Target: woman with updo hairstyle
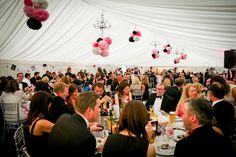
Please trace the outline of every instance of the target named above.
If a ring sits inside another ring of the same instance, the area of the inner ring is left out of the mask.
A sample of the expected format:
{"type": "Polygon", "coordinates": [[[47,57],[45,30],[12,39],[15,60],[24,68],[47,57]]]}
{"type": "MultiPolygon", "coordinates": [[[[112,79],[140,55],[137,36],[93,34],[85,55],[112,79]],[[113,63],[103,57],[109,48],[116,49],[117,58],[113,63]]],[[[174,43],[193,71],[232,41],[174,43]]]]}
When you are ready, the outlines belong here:
{"type": "Polygon", "coordinates": [[[119,118],[118,125],[118,134],[113,134],[109,135],[104,145],[103,151],[102,154],[103,157],[128,157],[132,156],[139,157],[155,157],[156,153],[155,152],[154,146],[148,142],[148,138],[151,133],[152,130],[150,130],[152,127],[149,121],[149,118],[147,110],[144,104],[140,101],[135,100],[133,101],[129,101],[123,108],[119,118]]]}

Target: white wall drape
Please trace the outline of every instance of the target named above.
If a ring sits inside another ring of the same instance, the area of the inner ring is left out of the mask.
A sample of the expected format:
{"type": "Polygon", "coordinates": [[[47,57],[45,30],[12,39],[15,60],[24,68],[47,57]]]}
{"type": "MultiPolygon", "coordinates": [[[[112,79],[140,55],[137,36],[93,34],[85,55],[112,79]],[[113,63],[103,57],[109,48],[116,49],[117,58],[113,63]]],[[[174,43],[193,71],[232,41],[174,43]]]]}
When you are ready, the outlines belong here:
{"type": "Polygon", "coordinates": [[[57,62],[62,65],[75,64],[91,65],[95,64],[114,65],[118,66],[123,65],[146,66],[173,66],[188,67],[207,66],[222,67],[224,58],[223,51],[227,49],[235,49],[236,45],[236,0],[180,0],[128,0],[130,1],[121,0],[48,0],[49,4],[47,9],[50,15],[48,20],[42,23],[43,25],[41,29],[36,31],[29,29],[26,24],[27,18],[24,14],[23,9],[23,0],[0,0],[0,60],[6,60],[10,62],[18,61],[31,62],[53,63],[57,62]],[[99,37],[100,32],[92,26],[101,15],[101,9],[104,13],[104,17],[112,26],[109,30],[105,30],[104,36],[108,36],[112,38],[113,42],[110,46],[110,55],[106,57],[97,56],[92,53],[92,48],[91,44],[99,37]],[[154,40],[155,36],[158,42],[157,48],[161,51],[160,58],[154,60],[151,56],[151,51],[153,48],[150,43],[154,40]],[[135,28],[141,32],[142,36],[140,41],[131,44],[128,40],[130,35],[135,28]],[[184,50],[187,55],[187,60],[181,60],[177,66],[173,61],[177,56],[173,52],[184,50]],[[170,43],[173,48],[172,54],[168,55],[162,52],[163,44],[170,43]]]}

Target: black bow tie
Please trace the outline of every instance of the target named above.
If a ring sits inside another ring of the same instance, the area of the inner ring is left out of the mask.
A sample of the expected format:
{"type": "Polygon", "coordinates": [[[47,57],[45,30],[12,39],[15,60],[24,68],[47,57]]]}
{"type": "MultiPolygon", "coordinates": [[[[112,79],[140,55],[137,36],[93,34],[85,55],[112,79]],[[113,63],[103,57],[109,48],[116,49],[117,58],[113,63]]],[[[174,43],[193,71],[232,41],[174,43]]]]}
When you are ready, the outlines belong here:
{"type": "Polygon", "coordinates": [[[162,99],[162,96],[156,96],[156,98],[158,98],[162,99]]]}

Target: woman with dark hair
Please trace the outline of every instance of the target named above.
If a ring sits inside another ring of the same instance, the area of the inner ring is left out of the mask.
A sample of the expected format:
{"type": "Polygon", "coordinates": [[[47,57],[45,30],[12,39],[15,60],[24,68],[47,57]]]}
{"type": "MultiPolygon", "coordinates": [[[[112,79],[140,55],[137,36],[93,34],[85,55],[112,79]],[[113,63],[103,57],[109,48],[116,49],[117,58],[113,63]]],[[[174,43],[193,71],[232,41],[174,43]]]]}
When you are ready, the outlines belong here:
{"type": "Polygon", "coordinates": [[[130,85],[125,81],[123,81],[119,84],[117,93],[115,95],[115,104],[120,106],[121,109],[127,102],[128,102],[132,100],[132,95],[130,91],[130,85]]]}
{"type": "Polygon", "coordinates": [[[35,157],[39,157],[47,155],[46,154],[46,149],[48,138],[54,124],[46,119],[44,118],[47,116],[50,105],[52,101],[52,97],[49,94],[44,91],[37,91],[33,96],[31,100],[30,106],[30,110],[28,114],[28,124],[27,128],[28,135],[26,139],[27,148],[31,156],[35,157]]]}
{"type": "Polygon", "coordinates": [[[76,84],[72,83],[69,85],[68,93],[70,94],[67,96],[67,101],[66,99],[67,104],[73,108],[74,108],[75,102],[78,95],[78,88],[76,84]]]}
{"type": "Polygon", "coordinates": [[[147,134],[146,127],[146,126],[149,127],[148,131],[152,127],[150,123],[149,121],[148,123],[149,118],[148,113],[144,104],[140,101],[133,100],[135,101],[129,101],[123,108],[119,118],[118,125],[118,129],[119,133],[115,134],[109,135],[106,141],[103,150],[103,154],[102,152],[103,157],[111,157],[109,156],[116,157],[128,157],[132,156],[139,157],[155,157],[155,150],[153,145],[148,143],[148,134],[150,134],[150,130],[147,134]]]}

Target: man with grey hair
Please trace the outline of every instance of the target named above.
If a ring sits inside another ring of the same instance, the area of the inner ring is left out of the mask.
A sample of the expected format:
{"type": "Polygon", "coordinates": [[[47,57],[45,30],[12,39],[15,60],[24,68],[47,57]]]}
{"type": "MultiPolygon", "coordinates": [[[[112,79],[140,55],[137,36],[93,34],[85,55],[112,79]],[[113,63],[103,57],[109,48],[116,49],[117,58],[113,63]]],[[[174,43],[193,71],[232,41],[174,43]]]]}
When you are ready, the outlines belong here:
{"type": "Polygon", "coordinates": [[[220,157],[224,156],[231,157],[232,155],[232,148],[229,142],[224,136],[218,133],[212,128],[213,112],[212,108],[209,102],[210,101],[208,101],[204,99],[198,98],[184,104],[183,116],[182,117],[184,125],[184,126],[189,133],[189,135],[181,140],[177,142],[174,154],[175,157],[187,157],[192,156],[190,157],[209,156],[220,157]]]}
{"type": "Polygon", "coordinates": [[[71,115],[69,114],[65,114],[60,117],[55,124],[49,137],[48,144],[48,152],[49,156],[55,156],[60,157],[73,156],[77,154],[77,156],[86,157],[91,157],[95,156],[96,142],[95,138],[89,129],[89,124],[97,121],[99,117],[100,111],[100,107],[101,103],[98,95],[93,92],[83,92],[85,93],[80,93],[76,100],[76,103],[74,107],[75,113],[71,115]]]}

